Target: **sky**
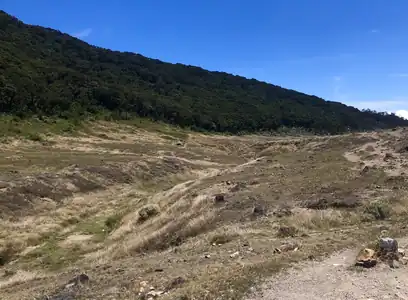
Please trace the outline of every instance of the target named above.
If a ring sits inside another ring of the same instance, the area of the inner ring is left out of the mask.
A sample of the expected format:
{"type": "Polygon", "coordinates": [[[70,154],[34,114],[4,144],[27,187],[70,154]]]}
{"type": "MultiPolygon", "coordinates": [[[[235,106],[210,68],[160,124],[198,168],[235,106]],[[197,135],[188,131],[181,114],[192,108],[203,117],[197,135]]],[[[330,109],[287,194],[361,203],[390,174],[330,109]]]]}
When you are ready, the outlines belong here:
{"type": "Polygon", "coordinates": [[[380,111],[397,112],[408,117],[408,0],[213,0],[158,0],[154,1],[140,0],[58,0],[0,0],[0,9],[15,16],[26,23],[50,27],[75,36],[91,44],[115,50],[133,52],[168,62],[195,65],[211,70],[223,71],[260,80],[321,97],[327,100],[337,101],[360,108],[368,108],[380,111]]]}

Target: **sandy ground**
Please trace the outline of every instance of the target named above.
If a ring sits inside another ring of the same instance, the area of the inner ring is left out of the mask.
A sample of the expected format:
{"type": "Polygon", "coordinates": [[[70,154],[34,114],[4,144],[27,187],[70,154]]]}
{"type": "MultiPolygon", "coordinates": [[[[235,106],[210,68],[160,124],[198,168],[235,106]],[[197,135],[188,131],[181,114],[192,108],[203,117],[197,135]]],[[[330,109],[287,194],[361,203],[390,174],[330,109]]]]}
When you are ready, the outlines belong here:
{"type": "MultiPolygon", "coordinates": [[[[358,269],[352,267],[358,250],[345,250],[332,256],[324,261],[314,261],[301,264],[283,273],[281,273],[272,278],[248,299],[253,300],[258,300],[262,299],[269,300],[352,300],[408,299],[408,285],[407,266],[401,264],[399,268],[392,268],[386,264],[380,264],[371,269],[358,269]]],[[[399,241],[402,246],[406,246],[408,239],[399,241]]]]}

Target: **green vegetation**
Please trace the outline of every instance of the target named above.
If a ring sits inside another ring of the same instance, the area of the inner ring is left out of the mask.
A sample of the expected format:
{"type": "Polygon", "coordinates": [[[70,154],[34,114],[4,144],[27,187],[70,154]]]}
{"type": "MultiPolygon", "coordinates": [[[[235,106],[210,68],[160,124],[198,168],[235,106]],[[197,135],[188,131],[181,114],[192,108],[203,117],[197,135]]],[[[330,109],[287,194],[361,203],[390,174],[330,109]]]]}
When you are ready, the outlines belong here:
{"type": "Polygon", "coordinates": [[[403,120],[395,116],[371,111],[362,111],[336,102],[332,102],[255,80],[220,72],[211,72],[197,67],[166,63],[134,53],[112,51],[92,46],[80,40],[52,29],[27,25],[0,10],[0,112],[25,118],[29,116],[50,116],[75,120],[97,115],[117,119],[132,119],[137,116],[190,128],[194,130],[229,132],[235,133],[243,131],[276,130],[282,127],[300,127],[312,131],[332,133],[354,130],[385,128],[408,125],[408,121],[403,120]]]}
{"type": "Polygon", "coordinates": [[[384,220],[390,217],[391,215],[391,210],[392,212],[391,206],[387,203],[383,201],[374,201],[376,202],[372,202],[368,205],[367,206],[365,210],[365,213],[370,215],[374,217],[377,220],[384,220]]]}
{"type": "Polygon", "coordinates": [[[33,117],[29,118],[21,118],[14,116],[6,115],[0,116],[0,137],[16,136],[22,136],[32,141],[43,142],[44,138],[47,134],[74,134],[79,129],[86,132],[85,122],[80,123],[75,120],[57,119],[48,119],[42,118],[42,120],[33,117]]]}
{"type": "Polygon", "coordinates": [[[48,238],[39,248],[35,249],[28,254],[24,259],[28,261],[34,258],[42,267],[53,270],[58,270],[69,265],[74,262],[81,258],[82,251],[79,245],[75,245],[69,248],[62,247],[58,244],[62,241],[58,237],[53,235],[48,238]]]}

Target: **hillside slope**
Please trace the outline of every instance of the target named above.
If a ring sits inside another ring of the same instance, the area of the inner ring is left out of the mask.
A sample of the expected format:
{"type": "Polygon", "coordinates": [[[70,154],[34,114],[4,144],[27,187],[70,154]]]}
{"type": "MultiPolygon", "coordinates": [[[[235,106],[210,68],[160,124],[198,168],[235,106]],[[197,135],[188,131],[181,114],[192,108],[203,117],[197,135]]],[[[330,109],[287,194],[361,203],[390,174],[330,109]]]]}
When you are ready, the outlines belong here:
{"type": "Polygon", "coordinates": [[[283,126],[294,126],[319,131],[334,133],[344,131],[349,128],[357,130],[401,126],[408,123],[398,117],[370,112],[363,112],[336,102],[327,102],[322,99],[254,80],[219,72],[211,72],[197,67],[166,63],[132,53],[112,51],[92,46],[80,40],[52,29],[28,25],[0,10],[0,111],[23,116],[39,114],[67,117],[94,114],[103,110],[111,112],[118,118],[128,118],[137,115],[197,129],[237,132],[240,131],[273,130],[283,126]]]}

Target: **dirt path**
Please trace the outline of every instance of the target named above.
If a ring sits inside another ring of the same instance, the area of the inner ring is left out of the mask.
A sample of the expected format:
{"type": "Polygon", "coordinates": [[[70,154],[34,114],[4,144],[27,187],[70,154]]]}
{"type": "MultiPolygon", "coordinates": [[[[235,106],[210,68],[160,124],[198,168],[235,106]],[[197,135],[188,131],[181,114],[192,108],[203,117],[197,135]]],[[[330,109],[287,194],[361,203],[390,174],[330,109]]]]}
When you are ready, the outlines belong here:
{"type": "MultiPolygon", "coordinates": [[[[355,250],[347,250],[336,254],[323,261],[308,262],[277,275],[261,287],[261,291],[255,293],[248,300],[316,300],[369,300],[392,299],[408,299],[408,285],[407,266],[401,265],[401,267],[394,269],[385,264],[380,264],[372,269],[358,269],[350,268],[353,264],[357,251],[355,250]]],[[[401,246],[407,246],[408,239],[399,241],[401,246]]]]}

